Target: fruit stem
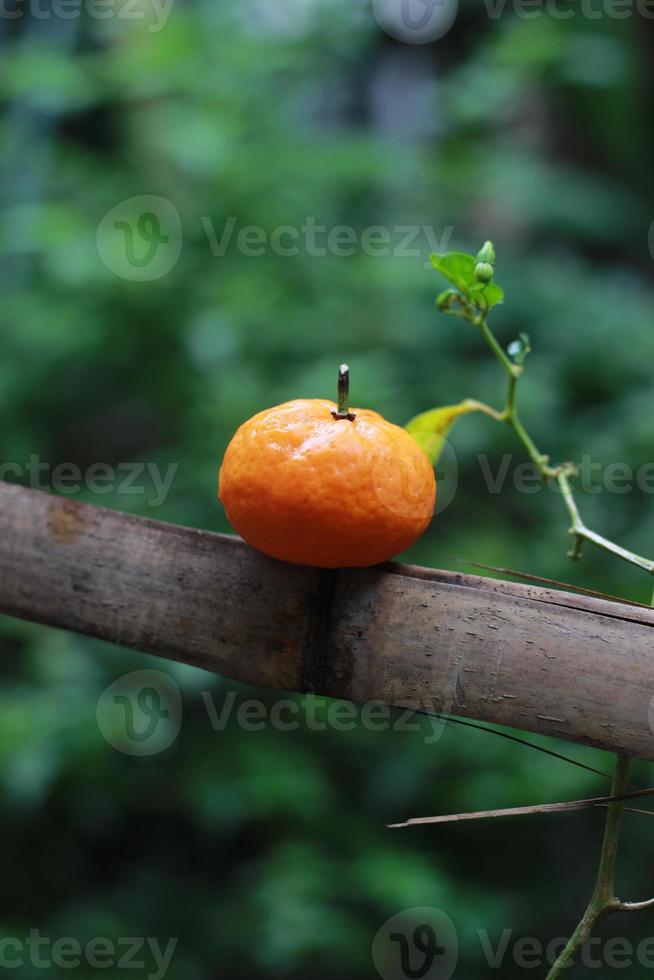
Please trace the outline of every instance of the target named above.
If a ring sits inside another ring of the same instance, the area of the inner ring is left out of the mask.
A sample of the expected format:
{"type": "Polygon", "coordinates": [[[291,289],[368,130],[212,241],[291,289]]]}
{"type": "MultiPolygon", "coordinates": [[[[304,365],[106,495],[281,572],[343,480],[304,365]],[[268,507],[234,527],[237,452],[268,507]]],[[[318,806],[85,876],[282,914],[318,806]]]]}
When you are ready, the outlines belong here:
{"type": "Polygon", "coordinates": [[[347,364],[341,364],[339,369],[338,382],[338,410],[331,413],[335,419],[346,419],[350,421],[354,421],[356,416],[349,411],[349,388],[350,384],[349,375],[349,368],[347,364]]]}

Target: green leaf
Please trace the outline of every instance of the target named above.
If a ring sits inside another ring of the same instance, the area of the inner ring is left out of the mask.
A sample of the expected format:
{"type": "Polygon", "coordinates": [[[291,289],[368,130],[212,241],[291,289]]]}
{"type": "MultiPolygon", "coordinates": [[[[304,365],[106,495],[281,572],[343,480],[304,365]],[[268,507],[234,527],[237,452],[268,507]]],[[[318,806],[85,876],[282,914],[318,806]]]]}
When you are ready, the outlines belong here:
{"type": "MultiPolygon", "coordinates": [[[[430,258],[433,268],[437,270],[465,296],[473,297],[478,306],[483,309],[489,310],[504,301],[504,291],[494,282],[479,282],[476,274],[477,260],[470,254],[459,252],[450,252],[443,255],[432,254],[430,258]]],[[[437,299],[437,306],[446,313],[450,309],[453,298],[456,294],[451,290],[444,290],[437,299]]]]}
{"type": "Polygon", "coordinates": [[[482,289],[482,295],[489,309],[504,302],[504,291],[494,282],[490,282],[482,289]]]}
{"type": "Polygon", "coordinates": [[[407,432],[415,439],[428,456],[432,465],[436,465],[442,449],[444,441],[455,422],[461,416],[469,413],[478,410],[478,403],[469,398],[457,404],[438,407],[418,415],[409,421],[405,427],[407,432]]]}
{"type": "Polygon", "coordinates": [[[489,309],[498,304],[503,302],[504,296],[503,290],[494,282],[482,283],[484,282],[478,282],[472,291],[472,297],[477,305],[489,309]]]}
{"type": "Polygon", "coordinates": [[[443,255],[431,254],[430,259],[432,266],[457,288],[466,293],[476,285],[475,271],[476,259],[470,254],[459,252],[448,252],[443,255]]]}

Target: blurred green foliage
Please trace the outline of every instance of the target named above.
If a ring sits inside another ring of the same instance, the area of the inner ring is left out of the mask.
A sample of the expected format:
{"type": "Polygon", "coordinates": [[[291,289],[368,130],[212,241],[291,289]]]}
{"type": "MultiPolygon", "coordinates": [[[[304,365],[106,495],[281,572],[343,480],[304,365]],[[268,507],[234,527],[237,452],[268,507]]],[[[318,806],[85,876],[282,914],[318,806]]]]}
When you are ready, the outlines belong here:
{"type": "MultiPolygon", "coordinates": [[[[401,45],[383,34],[368,9],[342,0],[265,4],[250,0],[177,0],[161,31],[151,18],[1,18],[2,301],[0,332],[1,461],[25,465],[33,453],[46,462],[179,464],[171,492],[156,510],[143,494],[80,492],[95,503],[208,529],[228,530],[214,490],[221,455],[236,425],[259,409],[296,396],[333,396],[339,361],[351,364],[353,403],[375,408],[399,424],[430,407],[476,397],[500,405],[504,378],[474,330],[437,314],[433,301],[442,284],[426,262],[434,245],[420,233],[420,255],[277,255],[246,256],[233,241],[223,256],[213,255],[206,228],[220,236],[230,217],[271,233],[281,225],[352,226],[359,237],[369,227],[427,226],[444,246],[473,252],[492,237],[507,301],[492,317],[504,345],[525,331],[533,347],[520,393],[522,414],[540,447],[558,457],[642,465],[651,455],[651,347],[654,312],[648,232],[652,217],[652,20],[601,18],[489,18],[482,4],[463,3],[450,33],[432,46],[401,45]],[[180,212],[184,243],[176,268],[155,282],[119,278],[100,260],[95,235],[105,213],[121,201],[142,194],[165,197],[180,212]]],[[[407,907],[438,905],[454,919],[462,942],[458,976],[494,977],[482,956],[477,929],[499,942],[503,928],[547,941],[571,929],[588,895],[602,831],[598,814],[391,833],[384,823],[412,815],[571,798],[605,788],[590,775],[483,733],[448,726],[435,744],[426,744],[427,722],[416,732],[245,732],[233,722],[213,732],[201,691],[247,699],[253,693],[198,671],[162,663],[184,691],[184,725],[174,746],[152,759],[122,756],[103,741],[95,722],[95,704],[107,683],[153,660],[87,639],[5,619],[1,623],[0,766],[3,935],[94,936],[180,936],[168,978],[368,978],[374,976],[369,947],[383,921],[407,907]]],[[[516,568],[648,601],[651,586],[638,571],[591,550],[577,566],[567,563],[566,514],[553,492],[489,494],[476,454],[487,453],[492,472],[515,447],[508,430],[472,415],[457,424],[458,491],[409,558],[417,563],[459,568],[450,555],[516,568]]],[[[586,522],[639,552],[654,554],[652,495],[634,487],[629,493],[580,495],[586,522]]],[[[627,820],[619,893],[636,900],[650,894],[653,849],[645,817],[627,820]]],[[[649,920],[635,916],[607,924],[605,933],[641,939],[649,920]]],[[[607,768],[601,754],[567,746],[576,757],[607,768]]],[[[525,971],[507,962],[500,975],[519,978],[525,971]]],[[[28,965],[13,973],[26,978],[44,974],[28,965]]],[[[270,707],[276,695],[256,694],[270,707]]]]}

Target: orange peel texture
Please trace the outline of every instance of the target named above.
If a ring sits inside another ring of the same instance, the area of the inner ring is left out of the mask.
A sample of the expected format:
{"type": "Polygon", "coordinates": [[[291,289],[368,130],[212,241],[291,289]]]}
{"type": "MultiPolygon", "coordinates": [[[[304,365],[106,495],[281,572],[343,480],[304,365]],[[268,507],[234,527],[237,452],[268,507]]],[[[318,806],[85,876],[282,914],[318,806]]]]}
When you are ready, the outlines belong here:
{"type": "Polygon", "coordinates": [[[436,484],[433,469],[424,451],[407,432],[371,410],[351,409],[356,419],[334,419],[335,404],[327,400],[305,399],[288,402],[255,415],[237,430],[226,451],[219,477],[219,495],[233,528],[252,546],[272,557],[293,563],[330,568],[371,566],[389,559],[412,545],[428,527],[434,511],[436,484]]]}

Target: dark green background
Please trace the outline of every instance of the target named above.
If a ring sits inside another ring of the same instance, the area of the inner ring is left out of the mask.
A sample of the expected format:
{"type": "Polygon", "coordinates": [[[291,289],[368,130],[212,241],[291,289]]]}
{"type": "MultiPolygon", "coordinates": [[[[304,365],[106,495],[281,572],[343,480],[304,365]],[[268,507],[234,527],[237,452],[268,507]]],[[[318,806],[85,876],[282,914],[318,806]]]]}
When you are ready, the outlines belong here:
{"type": "MultiPolygon", "coordinates": [[[[534,348],[520,394],[524,419],[540,446],[558,459],[581,458],[639,466],[651,458],[653,300],[648,232],[654,213],[652,130],[654,22],[639,15],[557,18],[489,17],[484,5],[464,1],[450,33],[431,46],[400,44],[383,33],[365,2],[176,2],[166,26],[156,33],[147,19],[0,18],[2,206],[0,348],[1,460],[24,466],[32,453],[51,464],[144,461],[180,466],[165,505],[149,508],[145,495],[79,493],[95,503],[210,530],[228,530],[215,494],[216,473],[226,444],[239,422],[262,408],[296,396],[333,397],[338,362],[352,365],[354,404],[372,407],[401,424],[418,411],[471,396],[501,404],[502,373],[472,328],[437,314],[433,301],[443,284],[422,257],[244,256],[233,245],[223,258],[212,255],[201,220],[209,218],[219,234],[230,215],[268,231],[312,217],[325,226],[430,225],[439,236],[452,225],[451,247],[473,250],[492,237],[508,302],[492,318],[503,344],[527,330],[534,348]],[[163,195],[181,214],[184,238],[180,262],[161,280],[141,283],[122,280],[101,262],[95,233],[104,214],[123,199],[143,194],[163,195]]],[[[606,783],[570,766],[480,732],[448,727],[434,746],[418,732],[244,732],[234,721],[213,732],[200,692],[211,690],[218,704],[234,686],[215,677],[75,636],[6,619],[0,625],[1,934],[25,938],[35,927],[49,937],[180,936],[168,978],[372,978],[371,940],[387,918],[413,906],[437,906],[454,919],[462,946],[458,978],[544,976],[545,970],[486,966],[475,931],[552,939],[573,927],[589,894],[601,835],[600,814],[551,817],[392,833],[384,823],[412,815],[550,801],[602,793],[606,783]],[[122,755],[103,741],[94,714],[104,687],[128,671],[152,665],[170,672],[183,691],[184,723],[174,746],[148,759],[122,755]]],[[[470,417],[453,432],[459,479],[456,497],[408,557],[419,564],[458,568],[450,555],[490,562],[649,601],[652,586],[643,573],[590,549],[578,566],[567,561],[567,514],[555,494],[488,493],[476,454],[487,453],[492,471],[515,446],[510,434],[484,418],[470,417]]],[[[654,554],[652,495],[637,489],[579,496],[587,522],[644,554],[654,554]]],[[[654,847],[647,817],[627,817],[619,890],[634,901],[654,893],[654,847]]],[[[604,933],[640,939],[654,930],[651,912],[607,922],[604,933]]],[[[568,745],[565,751],[602,769],[612,765],[602,754],[568,745]]],[[[123,976],[125,971],[79,969],[50,976],[123,976]]],[[[240,701],[257,695],[270,707],[276,695],[237,688],[240,701]]],[[[25,965],[14,976],[41,977],[45,972],[25,965]]],[[[652,782],[644,763],[634,778],[652,782]]]]}

